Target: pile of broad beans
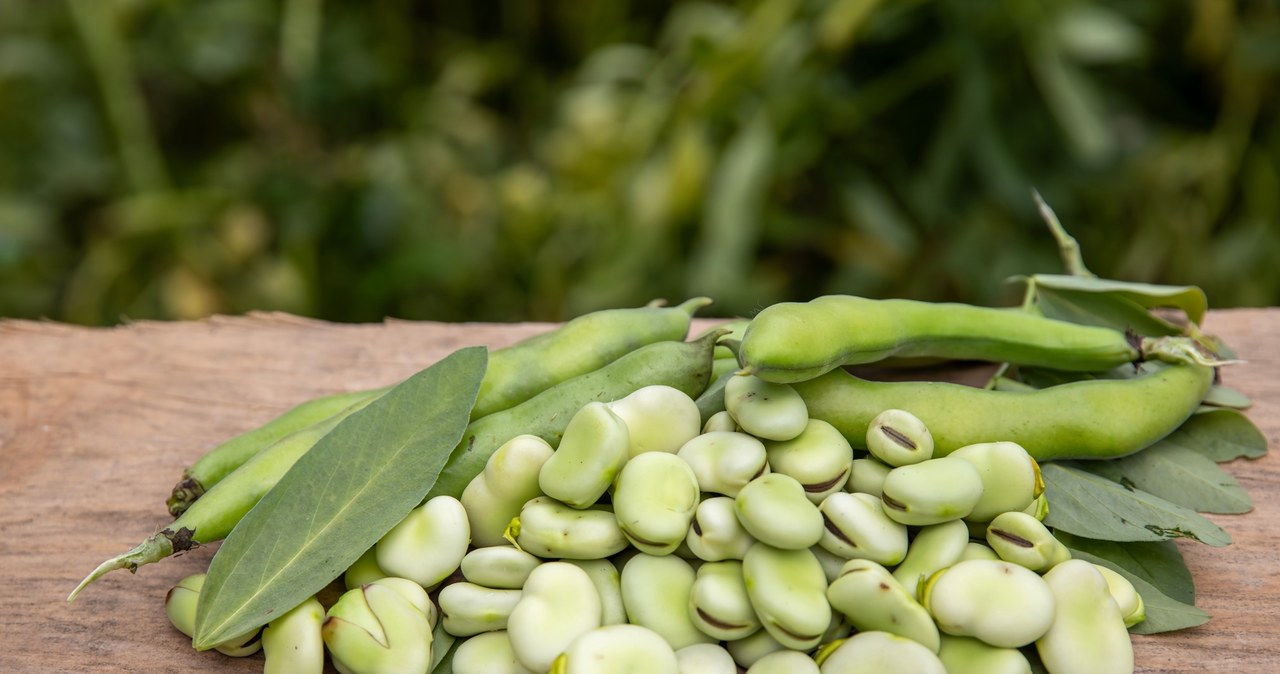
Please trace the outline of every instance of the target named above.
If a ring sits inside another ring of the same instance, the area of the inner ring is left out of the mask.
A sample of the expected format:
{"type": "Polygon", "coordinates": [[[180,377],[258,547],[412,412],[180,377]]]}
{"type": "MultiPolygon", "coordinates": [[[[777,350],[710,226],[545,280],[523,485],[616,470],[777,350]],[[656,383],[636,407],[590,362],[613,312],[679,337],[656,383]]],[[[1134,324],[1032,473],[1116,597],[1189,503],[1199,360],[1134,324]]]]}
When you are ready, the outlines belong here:
{"type": "MultiPolygon", "coordinates": [[[[338,671],[356,674],[429,672],[448,653],[455,674],[519,672],[875,673],[1011,674],[1032,671],[1021,648],[1033,645],[1052,674],[1130,672],[1134,665],[1127,627],[1143,619],[1142,600],[1126,580],[1105,568],[1074,559],[1041,522],[1045,509],[1037,462],[1019,444],[1001,441],[971,445],[936,458],[929,428],[906,410],[884,410],[867,431],[864,457],[829,423],[809,417],[804,400],[790,386],[737,375],[726,382],[724,409],[703,421],[696,401],[675,388],[649,385],[617,401],[588,403],[572,417],[557,448],[534,435],[520,435],[501,445],[459,497],[437,496],[413,511],[344,575],[347,592],[325,612],[314,598],[268,625],[260,638],[268,672],[320,672],[326,647],[338,671]]],[[[166,605],[179,630],[190,623],[199,576],[176,587],[166,605]]],[[[219,650],[245,655],[249,634],[219,650]]]]}
{"type": "MultiPolygon", "coordinates": [[[[1041,666],[1051,674],[1124,674],[1135,669],[1128,628],[1144,619],[1143,600],[1124,576],[1073,556],[1043,523],[1048,508],[1037,460],[1116,457],[1136,452],[1172,432],[1200,406],[1213,380],[1213,357],[1188,338],[1148,338],[1001,309],[833,297],[767,308],[752,319],[685,341],[693,312],[708,300],[592,314],[492,355],[467,430],[426,499],[345,572],[337,601],[310,599],[260,629],[217,645],[228,656],[265,652],[265,673],[320,673],[329,659],[341,674],[592,672],[1016,674],[1041,666]],[[871,382],[855,378],[842,365],[972,358],[1082,373],[1115,370],[1154,360],[1130,377],[1089,377],[1040,390],[986,390],[932,382],[871,382]]],[[[78,589],[110,570],[150,563],[192,546],[221,539],[320,437],[381,395],[382,389],[314,401],[214,450],[185,474],[169,504],[177,520],[134,550],[103,563],[78,589]]],[[[173,626],[192,635],[204,576],[185,578],[165,599],[173,626]]]]}

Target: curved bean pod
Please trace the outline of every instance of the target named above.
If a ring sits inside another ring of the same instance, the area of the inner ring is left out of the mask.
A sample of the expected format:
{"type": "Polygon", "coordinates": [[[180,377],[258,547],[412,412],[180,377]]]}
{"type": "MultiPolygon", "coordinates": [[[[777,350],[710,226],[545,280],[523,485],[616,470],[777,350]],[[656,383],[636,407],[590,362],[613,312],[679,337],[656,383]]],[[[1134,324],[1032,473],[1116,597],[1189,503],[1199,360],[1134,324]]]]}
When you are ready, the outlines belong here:
{"type": "Polygon", "coordinates": [[[1014,441],[1038,461],[1073,458],[1113,458],[1127,455],[1151,445],[1178,428],[1197,408],[1212,384],[1213,369],[1197,365],[1145,366],[1146,372],[1131,379],[1100,379],[1080,381],[1028,392],[995,391],[942,382],[870,382],[839,370],[792,386],[804,399],[811,417],[827,421],[840,430],[855,448],[864,448],[867,430],[874,418],[885,408],[898,408],[910,411],[926,424],[935,440],[934,456],[944,456],[961,447],[995,440],[1014,441]]]}
{"type": "Polygon", "coordinates": [[[598,369],[643,346],[664,341],[680,341],[685,339],[694,313],[712,302],[709,298],[698,297],[673,307],[664,307],[655,303],[640,308],[600,310],[577,317],[549,332],[529,338],[509,347],[493,351],[472,414],[473,420],[514,406],[561,382],[598,369]]]}
{"type": "Polygon", "coordinates": [[[851,296],[823,296],[806,303],[779,303],[766,308],[753,318],[744,335],[738,357],[745,372],[779,383],[792,383],[814,378],[843,365],[872,363],[889,358],[939,357],[948,359],[1005,362],[1072,371],[1103,371],[1141,359],[1142,353],[1122,332],[1043,317],[1016,309],[993,308],[954,303],[934,303],[900,299],[874,300],[851,296]]]}

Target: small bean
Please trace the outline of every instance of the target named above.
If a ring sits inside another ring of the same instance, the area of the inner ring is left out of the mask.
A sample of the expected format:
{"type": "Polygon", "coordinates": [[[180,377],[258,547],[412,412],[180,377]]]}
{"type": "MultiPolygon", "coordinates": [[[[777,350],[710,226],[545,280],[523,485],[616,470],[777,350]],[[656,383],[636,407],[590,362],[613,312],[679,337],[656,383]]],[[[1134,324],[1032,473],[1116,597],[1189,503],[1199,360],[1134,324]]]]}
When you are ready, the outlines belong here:
{"type": "Polygon", "coordinates": [[[724,647],[718,644],[694,644],[675,651],[680,674],[738,674],[738,668],[732,657],[724,647]]]}
{"type": "Polygon", "coordinates": [[[723,431],[713,431],[696,437],[681,447],[677,455],[688,463],[693,470],[702,491],[734,496],[750,481],[769,471],[767,452],[762,441],[744,433],[723,431]]]}
{"type": "Polygon", "coordinates": [[[1055,620],[1055,595],[1039,575],[1021,566],[1004,561],[970,560],[960,562],[931,576],[920,589],[921,601],[930,612],[941,631],[958,636],[972,636],[994,646],[1010,648],[1020,648],[1034,642],[1046,633],[1055,620]]]}
{"type": "Polygon", "coordinates": [[[703,563],[697,570],[688,601],[688,611],[693,624],[706,634],[719,640],[727,641],[745,637],[761,627],[748,596],[742,570],[742,563],[736,560],[703,563]]]}
{"type": "Polygon", "coordinates": [[[461,561],[460,568],[463,576],[467,581],[486,587],[498,589],[520,589],[533,569],[543,562],[538,557],[508,544],[472,549],[461,561]]]}
{"type": "Polygon", "coordinates": [[[572,507],[583,509],[595,504],[608,489],[628,458],[630,439],[626,423],[604,403],[592,402],[584,406],[572,417],[554,454],[543,463],[539,473],[539,486],[543,493],[572,507]]]}
{"type": "Polygon", "coordinates": [[[1023,447],[1014,442],[992,442],[965,446],[954,451],[948,457],[966,460],[977,469],[983,484],[982,496],[966,519],[978,522],[987,522],[1002,513],[1025,509],[1045,490],[1037,463],[1023,447]]]}
{"type": "Polygon", "coordinates": [[[612,500],[615,515],[624,534],[633,545],[644,552],[657,555],[672,553],[686,537],[699,501],[700,490],[697,478],[687,462],[674,454],[659,452],[648,452],[636,456],[627,462],[618,475],[612,500]]]}
{"type": "Polygon", "coordinates": [[[262,648],[265,658],[263,674],[322,674],[324,667],[324,644],[321,632],[321,626],[325,618],[324,608],[314,596],[269,623],[262,631],[262,648]]]}
{"type": "Polygon", "coordinates": [[[968,529],[963,522],[957,520],[941,524],[923,527],[917,533],[910,545],[903,561],[894,571],[893,575],[911,595],[917,595],[918,586],[927,578],[937,571],[950,566],[960,561],[969,541],[968,529]]]}
{"type": "Polygon", "coordinates": [[[629,440],[629,457],[633,458],[641,453],[650,452],[675,453],[689,440],[699,435],[701,424],[700,413],[694,400],[680,390],[664,385],[645,386],[619,400],[608,403],[608,407],[621,418],[628,428],[629,440]]]}
{"type": "Polygon", "coordinates": [[[1032,674],[1031,666],[1025,656],[1017,649],[992,646],[974,638],[942,634],[941,645],[938,655],[949,674],[1032,674]]]}
{"type": "MultiPolygon", "coordinates": [[[[186,576],[174,587],[169,590],[164,600],[165,610],[171,624],[180,632],[188,637],[193,636],[198,603],[206,576],[203,572],[186,576]]],[[[219,652],[234,657],[242,657],[254,654],[261,648],[260,631],[255,629],[250,632],[223,642],[214,647],[219,652]]]]}
{"type": "Polygon", "coordinates": [[[725,647],[739,667],[748,668],[761,658],[771,653],[787,649],[783,645],[773,638],[767,630],[761,629],[746,637],[724,643],[725,647]]]}
{"type": "Polygon", "coordinates": [[[748,552],[743,561],[743,574],[750,600],[763,627],[773,638],[786,647],[796,650],[808,650],[817,646],[831,621],[832,612],[826,596],[827,585],[825,574],[819,562],[808,549],[784,550],[762,543],[756,543],[748,552]]]}
{"type": "Polygon", "coordinates": [[[762,439],[782,441],[796,437],[804,430],[809,418],[804,402],[789,385],[767,382],[754,376],[742,375],[729,378],[725,386],[725,407],[739,426],[752,435],[762,439]]]}
{"type": "Polygon", "coordinates": [[[1129,580],[1119,573],[1107,567],[1095,564],[1096,568],[1103,576],[1107,583],[1109,592],[1119,608],[1126,628],[1131,627],[1145,620],[1145,602],[1129,580]]]}
{"type": "Polygon", "coordinates": [[[971,541],[966,546],[963,553],[958,561],[963,561],[969,559],[982,559],[994,561],[1000,560],[999,555],[990,547],[982,543],[971,541]]]}
{"type": "Polygon", "coordinates": [[[712,415],[702,427],[702,434],[713,432],[734,432],[740,430],[733,418],[725,409],[712,415]]]}
{"type": "Polygon", "coordinates": [[[627,561],[621,572],[621,589],[626,612],[631,623],[649,628],[663,637],[672,649],[679,649],[697,643],[710,643],[716,640],[702,632],[689,616],[688,605],[696,576],[695,572],[688,562],[676,556],[656,556],[640,553],[627,561]]]}
{"type": "Polygon", "coordinates": [[[460,497],[468,515],[473,543],[478,547],[502,545],[505,528],[512,518],[516,516],[525,502],[542,494],[539,484],[539,474],[542,466],[554,453],[551,445],[541,438],[533,435],[519,435],[506,442],[493,453],[486,462],[484,470],[469,482],[460,497]]]}
{"type": "Polygon", "coordinates": [[[470,531],[467,512],[459,500],[450,496],[438,496],[414,509],[375,545],[377,566],[391,576],[411,579],[425,588],[434,587],[458,569],[470,542],[470,531]]]}
{"type": "Polygon", "coordinates": [[[992,520],[986,534],[987,543],[1002,559],[1018,564],[1042,574],[1057,564],[1072,558],[1070,552],[1038,519],[1019,511],[1005,512],[992,520]]]}
{"type": "Polygon", "coordinates": [[[1047,518],[1049,511],[1049,505],[1047,497],[1043,492],[1038,497],[1031,502],[1022,512],[1032,516],[1043,522],[1047,518]]]}
{"type": "Polygon", "coordinates": [[[908,551],[908,527],[886,516],[880,499],[872,495],[837,492],[827,497],[819,507],[826,527],[818,544],[823,548],[846,559],[859,558],[872,560],[885,566],[894,566],[902,562],[908,551]]]}
{"type": "Polygon", "coordinates": [[[629,622],[622,596],[620,574],[614,563],[608,559],[591,559],[587,560],[563,559],[562,562],[577,566],[587,573],[600,596],[602,609],[601,625],[621,624],[629,622]]]}
{"type": "Polygon", "coordinates": [[[1131,641],[1119,608],[1112,597],[1105,579],[1093,564],[1082,560],[1069,560],[1057,565],[1045,574],[1043,580],[1056,602],[1049,628],[1034,644],[1047,669],[1055,674],[1133,674],[1134,658],[1131,641]]]}
{"type": "Polygon", "coordinates": [[[678,674],[678,662],[674,651],[660,635],[642,626],[629,624],[620,624],[600,627],[583,634],[573,641],[565,652],[557,658],[551,669],[552,674],[678,674]]]}
{"type": "Polygon", "coordinates": [[[577,566],[558,562],[547,562],[534,569],[522,590],[522,595],[510,613],[507,632],[514,654],[521,665],[536,672],[547,672],[558,655],[565,651],[577,637],[601,626],[602,609],[599,595],[587,573],[577,566]]]}
{"type": "Polygon", "coordinates": [[[713,562],[728,559],[742,559],[755,540],[741,524],[735,510],[735,500],[726,496],[715,496],[702,500],[696,510],[686,540],[689,550],[699,559],[709,562],[713,562]]]}
{"type": "Polygon", "coordinates": [[[817,659],[821,674],[948,674],[935,653],[915,641],[884,632],[869,631],[859,633],[835,644],[832,648],[824,648],[817,659]]]}
{"type": "Polygon", "coordinates": [[[807,496],[814,504],[819,504],[829,495],[842,489],[848,480],[852,461],[852,450],[849,444],[837,430],[828,423],[818,420],[810,420],[801,433],[794,438],[784,441],[769,441],[765,443],[770,471],[788,475],[796,479],[804,488],[807,496]]]}
{"type": "Polygon", "coordinates": [[[432,660],[432,627],[428,616],[420,609],[423,599],[429,604],[425,591],[414,582],[397,584],[390,582],[398,579],[386,578],[344,593],[329,610],[320,631],[336,669],[353,674],[427,674],[432,660]],[[422,597],[409,599],[406,584],[413,587],[422,597]]]}
{"type": "Polygon", "coordinates": [[[735,510],[742,525],[755,539],[775,547],[791,550],[807,548],[818,543],[825,529],[822,514],[806,496],[803,486],[793,478],[779,473],[769,473],[753,480],[742,488],[735,499],[735,510]]]}
{"type": "Polygon", "coordinates": [[[959,459],[940,458],[894,468],[885,478],[881,498],[885,507],[885,513],[892,519],[908,526],[931,525],[962,518],[969,514],[982,496],[983,486],[979,473],[970,463],[959,459]]]}
{"type": "Polygon", "coordinates": [[[503,630],[483,633],[461,641],[456,648],[451,665],[453,674],[533,674],[533,672],[521,665],[516,657],[507,632],[503,630]]]}
{"type": "Polygon", "coordinates": [[[934,442],[929,430],[919,418],[907,411],[898,409],[888,409],[878,414],[871,422],[866,434],[866,446],[873,456],[888,465],[895,467],[914,464],[933,458],[934,442]]]}
{"type": "Polygon", "coordinates": [[[768,654],[759,659],[747,670],[747,674],[821,674],[816,662],[805,653],[792,650],[783,650],[768,654]]]}
{"type": "Polygon", "coordinates": [[[880,630],[913,640],[936,653],[939,647],[939,632],[929,612],[882,566],[870,560],[854,559],[845,564],[840,575],[828,588],[826,594],[832,608],[842,613],[859,632],[880,630]]]}
{"type": "Polygon", "coordinates": [[[850,478],[846,485],[846,490],[850,492],[870,494],[878,498],[881,496],[884,479],[893,467],[872,457],[855,459],[852,463],[850,478]]]}
{"type": "Polygon", "coordinates": [[[547,496],[540,496],[527,502],[516,519],[508,526],[508,533],[520,549],[545,559],[565,558],[580,559],[596,559],[609,556],[625,549],[628,543],[613,512],[603,507],[582,510],[570,507],[547,496]]]}
{"type": "Polygon", "coordinates": [[[440,592],[437,599],[444,628],[449,634],[459,637],[467,637],[486,632],[505,630],[512,610],[521,597],[521,589],[494,589],[467,582],[456,582],[445,586],[440,592]]]}
{"type": "Polygon", "coordinates": [[[344,573],[343,580],[347,590],[354,589],[374,580],[386,577],[388,575],[377,566],[376,545],[362,554],[344,573]]]}

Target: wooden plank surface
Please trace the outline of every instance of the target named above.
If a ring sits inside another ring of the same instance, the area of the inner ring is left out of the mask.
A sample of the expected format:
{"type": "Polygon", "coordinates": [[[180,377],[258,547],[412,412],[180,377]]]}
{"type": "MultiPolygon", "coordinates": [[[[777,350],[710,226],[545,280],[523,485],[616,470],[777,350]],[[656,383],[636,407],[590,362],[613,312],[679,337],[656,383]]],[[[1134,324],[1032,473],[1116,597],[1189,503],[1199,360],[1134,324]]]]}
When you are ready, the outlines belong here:
{"type": "MultiPolygon", "coordinates": [[[[216,443],[266,421],[298,402],[328,393],[371,388],[398,381],[463,345],[478,344],[499,347],[548,328],[544,325],[443,324],[390,321],[382,324],[338,325],[277,314],[258,314],[188,323],[137,323],[113,329],[88,329],[47,322],[0,321],[0,635],[0,673],[49,672],[156,673],[177,671],[260,672],[261,656],[237,660],[213,652],[197,653],[168,623],[161,604],[166,591],[183,576],[204,570],[217,546],[207,546],[130,574],[116,571],[94,584],[71,606],[64,601],[68,591],[101,560],[128,549],[167,522],[164,500],[183,468],[216,443]]],[[[1221,550],[1191,543],[1181,545],[1198,586],[1198,604],[1214,617],[1208,625],[1190,631],[1134,639],[1139,672],[1280,672],[1280,477],[1280,310],[1212,311],[1206,326],[1236,347],[1248,364],[1228,369],[1223,379],[1256,400],[1249,414],[1264,432],[1273,451],[1266,458],[1227,466],[1258,505],[1251,515],[1210,517],[1233,535],[1234,544],[1221,550]]]]}

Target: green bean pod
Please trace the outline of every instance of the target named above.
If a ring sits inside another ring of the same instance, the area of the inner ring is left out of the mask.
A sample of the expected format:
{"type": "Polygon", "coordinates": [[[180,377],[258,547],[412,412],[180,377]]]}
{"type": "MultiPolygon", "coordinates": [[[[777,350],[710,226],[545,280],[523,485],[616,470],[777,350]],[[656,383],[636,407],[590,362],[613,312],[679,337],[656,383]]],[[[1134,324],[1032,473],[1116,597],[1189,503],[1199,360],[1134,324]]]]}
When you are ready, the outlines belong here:
{"type": "MultiPolygon", "coordinates": [[[[570,418],[589,401],[615,401],[646,385],[661,384],[670,386],[696,397],[707,385],[715,342],[721,333],[714,331],[694,342],[663,341],[642,347],[599,369],[557,384],[519,405],[477,420],[470,424],[425,500],[445,494],[458,498],[469,482],[483,470],[489,457],[505,442],[525,432],[557,445],[570,418]]],[[[126,568],[133,570],[195,546],[221,540],[302,455],[338,422],[332,418],[287,437],[251,459],[193,504],[181,517],[128,552],[101,563],[68,597],[69,602],[87,585],[111,570],[126,568]]]]}
{"type": "Polygon", "coordinates": [[[941,358],[1012,363],[1072,371],[1103,371],[1142,359],[1143,353],[1120,331],[1047,318],[1015,309],[990,308],[956,303],[933,303],[899,299],[874,300],[850,296],[823,296],[806,303],[779,303],[766,308],[750,321],[738,355],[744,372],[778,383],[793,383],[814,378],[843,365],[872,363],[889,358],[941,358]]]}
{"type": "MultiPolygon", "coordinates": [[[[485,376],[471,414],[473,420],[513,407],[558,383],[593,371],[643,346],[658,342],[685,339],[694,313],[711,302],[700,296],[675,307],[664,307],[660,300],[639,308],[602,310],[579,316],[548,332],[527,338],[507,347],[491,351],[485,376]]],[[[307,401],[262,426],[235,437],[210,451],[185,471],[168,501],[170,512],[176,517],[218,482],[272,443],[288,434],[327,419],[356,402],[367,402],[386,392],[388,387],[371,390],[338,394],[307,401]]]]}
{"type": "Polygon", "coordinates": [[[642,347],[597,370],[557,384],[519,405],[474,421],[468,427],[427,497],[445,494],[457,496],[474,477],[482,471],[490,455],[505,442],[520,434],[536,435],[554,446],[559,444],[569,420],[590,401],[609,402],[620,399],[643,387],[658,384],[673,387],[692,397],[701,393],[709,379],[713,348],[720,333],[714,331],[695,341],[687,342],[665,341],[642,347]]]}
{"type": "Polygon", "coordinates": [[[883,409],[894,408],[909,410],[927,425],[935,441],[934,456],[944,456],[963,446],[992,441],[1010,441],[1021,445],[1037,461],[1074,458],[1103,459],[1124,456],[1146,448],[1178,428],[1197,408],[1212,384],[1213,369],[1197,365],[1154,366],[1132,379],[1097,379],[1080,381],[1028,392],[986,390],[944,382],[871,382],[839,370],[792,386],[804,399],[811,417],[832,423],[856,448],[864,448],[867,430],[873,420],[883,409]]]}
{"type": "Polygon", "coordinates": [[[210,450],[185,470],[166,503],[171,516],[178,517],[207,491],[261,451],[287,436],[326,420],[345,411],[348,415],[354,404],[371,401],[388,391],[389,387],[371,390],[339,393],[309,400],[299,404],[267,423],[233,437],[210,450]]]}
{"type": "Polygon", "coordinates": [[[664,341],[681,341],[685,339],[694,313],[712,302],[709,298],[698,297],[671,308],[655,303],[640,308],[600,310],[577,317],[549,332],[526,339],[510,347],[493,352],[472,413],[473,420],[513,407],[561,382],[594,371],[643,346],[664,341]]]}

